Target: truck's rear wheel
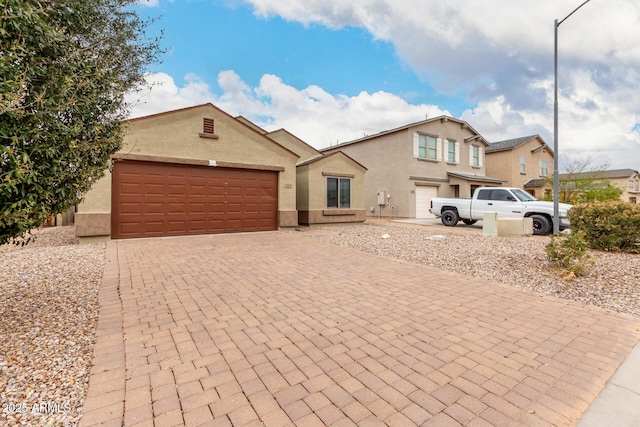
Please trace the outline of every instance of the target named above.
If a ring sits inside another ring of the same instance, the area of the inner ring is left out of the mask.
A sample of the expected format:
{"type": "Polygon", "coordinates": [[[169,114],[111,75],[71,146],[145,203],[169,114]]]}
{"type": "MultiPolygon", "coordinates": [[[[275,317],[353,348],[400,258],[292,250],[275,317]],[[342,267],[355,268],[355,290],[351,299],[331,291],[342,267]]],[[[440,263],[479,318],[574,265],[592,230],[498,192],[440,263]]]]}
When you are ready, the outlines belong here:
{"type": "Polygon", "coordinates": [[[548,218],[542,215],[532,215],[531,217],[533,221],[533,231],[534,235],[546,235],[551,231],[552,225],[548,218]]]}
{"type": "Polygon", "coordinates": [[[465,225],[472,225],[476,223],[478,221],[476,220],[468,219],[464,219],[462,220],[465,225]]]}
{"type": "Polygon", "coordinates": [[[442,223],[446,226],[454,226],[458,223],[459,219],[459,216],[457,212],[453,210],[445,210],[442,214],[441,219],[442,223]]]}

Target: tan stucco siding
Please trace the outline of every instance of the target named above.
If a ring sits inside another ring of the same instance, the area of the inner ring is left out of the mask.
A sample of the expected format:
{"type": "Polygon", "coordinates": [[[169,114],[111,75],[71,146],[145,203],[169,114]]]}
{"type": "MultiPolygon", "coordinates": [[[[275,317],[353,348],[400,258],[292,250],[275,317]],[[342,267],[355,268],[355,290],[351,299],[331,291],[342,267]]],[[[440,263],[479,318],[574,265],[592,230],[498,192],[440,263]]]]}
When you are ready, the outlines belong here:
{"type": "MultiPolygon", "coordinates": [[[[487,163],[486,167],[487,175],[507,180],[506,186],[524,188],[525,183],[533,179],[538,179],[551,178],[553,175],[553,155],[550,149],[546,148],[537,149],[545,143],[537,138],[535,138],[511,150],[507,150],[490,153],[487,156],[487,163]],[[540,176],[540,160],[546,160],[548,167],[548,176],[540,176]],[[520,173],[521,156],[525,157],[525,173],[520,173]]],[[[543,194],[536,194],[537,198],[543,194]]]]}
{"type": "MultiPolygon", "coordinates": [[[[278,168],[278,206],[280,226],[297,226],[296,197],[296,171],[297,155],[209,104],[197,107],[179,110],[132,120],[127,123],[122,150],[115,155],[119,158],[125,158],[129,155],[148,156],[148,161],[157,157],[158,161],[187,160],[213,161],[246,167],[258,166],[278,168]],[[204,118],[214,119],[214,137],[202,137],[204,118]]],[[[87,194],[84,200],[78,207],[80,228],[85,222],[82,214],[111,214],[111,175],[108,171],[104,178],[97,182],[87,194]]]]}
{"type": "Polygon", "coordinates": [[[296,188],[297,198],[297,207],[298,211],[303,210],[309,210],[309,165],[305,165],[297,167],[296,178],[297,184],[296,188]]]}
{"type": "MultiPolygon", "coordinates": [[[[416,217],[416,186],[423,185],[437,187],[439,196],[453,196],[453,188],[447,172],[485,176],[484,158],[480,167],[475,167],[470,164],[470,147],[475,145],[481,148],[483,158],[486,145],[482,139],[464,140],[475,135],[469,127],[452,120],[438,120],[421,124],[371,138],[365,141],[342,146],[335,148],[344,152],[368,168],[365,178],[365,204],[367,215],[377,216],[381,214],[386,217],[393,206],[393,214],[399,217],[416,217]],[[421,133],[434,136],[442,141],[442,158],[437,162],[414,157],[414,133],[421,133]],[[447,140],[458,142],[459,162],[447,162],[447,140]],[[391,195],[388,206],[380,207],[377,198],[378,191],[385,191],[385,195],[391,195]]],[[[463,181],[460,189],[462,194],[469,185],[468,181],[463,181]]]]}
{"type": "Polygon", "coordinates": [[[307,160],[317,157],[321,155],[319,151],[295,137],[291,134],[284,130],[277,130],[279,131],[269,132],[267,136],[276,141],[281,145],[295,153],[299,156],[298,163],[301,163],[307,160]]]}
{"type": "MultiPolygon", "coordinates": [[[[412,143],[407,131],[395,133],[361,143],[341,147],[340,150],[361,164],[367,167],[368,171],[365,176],[364,191],[364,202],[367,215],[373,215],[377,216],[380,211],[380,207],[377,203],[377,191],[384,191],[392,196],[391,204],[398,206],[398,210],[404,212],[404,216],[409,214],[409,196],[410,190],[407,171],[407,163],[412,156],[412,143]],[[375,208],[372,213],[369,208],[375,208]]],[[[385,213],[387,208],[383,208],[385,213]]]]}
{"type": "Polygon", "coordinates": [[[364,190],[366,169],[356,163],[351,159],[341,153],[328,155],[312,163],[298,167],[298,207],[300,222],[307,224],[347,222],[362,222],[365,217],[365,196],[364,190]],[[347,178],[351,180],[350,194],[350,208],[332,209],[327,207],[327,181],[329,177],[347,178]]]}

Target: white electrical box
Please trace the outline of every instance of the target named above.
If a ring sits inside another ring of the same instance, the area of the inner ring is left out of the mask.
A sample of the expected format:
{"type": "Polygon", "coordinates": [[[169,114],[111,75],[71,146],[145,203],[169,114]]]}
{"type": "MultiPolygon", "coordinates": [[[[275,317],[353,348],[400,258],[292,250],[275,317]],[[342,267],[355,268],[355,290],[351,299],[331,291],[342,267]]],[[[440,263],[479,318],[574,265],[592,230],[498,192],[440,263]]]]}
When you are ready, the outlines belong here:
{"type": "Polygon", "coordinates": [[[386,192],[383,190],[377,192],[377,204],[380,205],[386,205],[387,201],[386,196],[386,192]]]}

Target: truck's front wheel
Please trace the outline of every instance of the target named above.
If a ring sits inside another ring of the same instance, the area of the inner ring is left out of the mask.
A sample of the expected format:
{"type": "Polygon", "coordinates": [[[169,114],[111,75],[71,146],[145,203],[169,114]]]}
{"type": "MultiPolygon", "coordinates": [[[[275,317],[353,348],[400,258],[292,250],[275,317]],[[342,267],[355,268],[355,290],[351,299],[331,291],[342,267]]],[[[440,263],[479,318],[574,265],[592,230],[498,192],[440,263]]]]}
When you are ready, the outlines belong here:
{"type": "Polygon", "coordinates": [[[457,212],[453,210],[447,210],[442,213],[441,219],[442,223],[446,226],[454,226],[458,223],[459,219],[459,216],[457,212]]]}
{"type": "Polygon", "coordinates": [[[532,215],[533,225],[533,231],[534,235],[546,235],[551,231],[552,225],[548,218],[542,215],[532,215]]]}

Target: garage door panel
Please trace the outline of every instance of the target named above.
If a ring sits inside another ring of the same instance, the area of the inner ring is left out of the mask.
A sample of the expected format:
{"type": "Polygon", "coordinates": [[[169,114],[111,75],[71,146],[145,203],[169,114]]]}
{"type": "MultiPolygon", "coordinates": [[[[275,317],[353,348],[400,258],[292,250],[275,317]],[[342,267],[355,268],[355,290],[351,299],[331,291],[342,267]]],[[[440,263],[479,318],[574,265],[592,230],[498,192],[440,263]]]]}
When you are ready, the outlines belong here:
{"type": "Polygon", "coordinates": [[[415,195],[416,205],[416,218],[435,218],[435,216],[429,212],[431,198],[438,197],[438,189],[435,187],[422,186],[420,187],[416,187],[415,195]]]}
{"type": "Polygon", "coordinates": [[[153,236],[269,230],[277,230],[277,172],[205,167],[144,162],[125,161],[116,163],[113,174],[112,238],[149,237],[153,236]]]}

